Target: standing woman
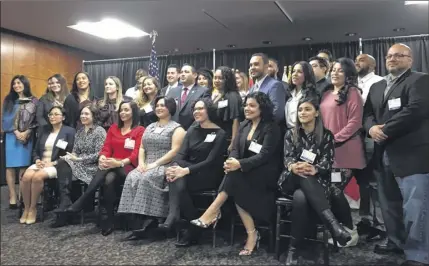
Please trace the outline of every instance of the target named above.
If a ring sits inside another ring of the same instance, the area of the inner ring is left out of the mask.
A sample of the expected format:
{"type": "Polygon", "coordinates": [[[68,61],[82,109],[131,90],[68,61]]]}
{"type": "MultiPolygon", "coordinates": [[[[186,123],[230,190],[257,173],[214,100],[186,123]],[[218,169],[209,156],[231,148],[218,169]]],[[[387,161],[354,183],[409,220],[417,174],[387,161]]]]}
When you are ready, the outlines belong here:
{"type": "Polygon", "coordinates": [[[352,238],[345,246],[353,246],[357,244],[359,236],[353,224],[350,207],[343,191],[353,176],[356,169],[363,169],[366,163],[364,155],[363,142],[361,138],[360,131],[362,127],[363,109],[363,102],[360,91],[356,85],[357,79],[357,72],[353,60],[346,58],[340,58],[334,63],[331,73],[331,85],[325,88],[320,107],[323,119],[324,127],[331,131],[334,135],[335,143],[335,154],[333,167],[331,191],[331,198],[332,210],[339,221],[343,223],[351,234],[352,238]]]}
{"type": "Polygon", "coordinates": [[[202,87],[208,88],[208,92],[209,92],[212,98],[212,99],[218,95],[218,89],[213,87],[213,75],[212,71],[207,68],[200,68],[197,72],[198,76],[197,77],[197,84],[202,87]]]}
{"type": "Polygon", "coordinates": [[[25,168],[31,164],[31,152],[33,147],[34,131],[37,126],[36,115],[37,99],[32,96],[29,79],[22,75],[17,75],[12,78],[9,93],[5,98],[3,105],[2,128],[5,134],[6,148],[5,146],[6,168],[6,179],[9,190],[9,208],[13,209],[17,209],[17,197],[15,189],[15,169],[19,167],[19,176],[21,177],[24,172],[25,168]]]}
{"type": "Polygon", "coordinates": [[[84,194],[69,207],[64,211],[67,213],[77,213],[84,208],[85,203],[90,202],[93,198],[97,189],[103,185],[104,203],[107,213],[107,218],[102,227],[102,235],[106,236],[112,233],[114,229],[114,204],[117,199],[116,190],[119,184],[124,182],[127,174],[132,170],[138,166],[138,154],[144,129],[139,123],[138,108],[136,102],[121,102],[118,111],[119,119],[117,124],[113,124],[109,129],[103,146],[99,155],[98,169],[84,194]]]}
{"type": "Polygon", "coordinates": [[[235,75],[237,86],[239,92],[243,102],[249,91],[249,80],[247,76],[244,72],[236,72],[235,75]]]}
{"type": "Polygon", "coordinates": [[[40,129],[36,144],[33,151],[33,159],[35,164],[31,165],[25,172],[21,181],[21,191],[24,204],[24,210],[21,218],[20,223],[32,224],[36,222],[37,212],[37,202],[43,189],[44,180],[48,178],[56,178],[57,172],[55,167],[60,156],[64,156],[67,152],[71,152],[74,144],[75,131],[73,128],[63,125],[65,114],[63,108],[55,106],[49,110],[48,115],[50,124],[40,129]]]}
{"type": "Polygon", "coordinates": [[[215,122],[226,132],[228,141],[230,141],[228,151],[232,151],[232,144],[237,134],[239,126],[240,110],[242,105],[242,101],[240,95],[237,91],[237,86],[235,77],[234,72],[229,68],[224,66],[220,66],[215,72],[214,80],[214,84],[218,89],[219,93],[213,100],[214,104],[217,109],[217,118],[215,122]]]}
{"type": "Polygon", "coordinates": [[[64,102],[64,107],[66,115],[66,120],[63,122],[67,125],[74,128],[81,126],[79,121],[79,117],[80,111],[84,106],[91,104],[94,98],[93,93],[90,87],[91,82],[88,73],[80,71],[76,74],[73,81],[71,94],[67,96],[64,102]]]}
{"type": "Polygon", "coordinates": [[[159,83],[157,79],[153,77],[145,77],[142,81],[142,88],[137,94],[136,100],[135,100],[137,104],[140,109],[139,115],[140,119],[140,125],[146,127],[153,123],[157,121],[157,117],[154,111],[155,108],[154,103],[160,89],[159,83]]]}
{"type": "Polygon", "coordinates": [[[99,100],[97,103],[97,108],[99,109],[100,117],[100,123],[103,128],[107,131],[111,125],[118,123],[118,116],[117,112],[119,105],[122,101],[130,101],[133,99],[127,96],[123,96],[122,91],[122,86],[121,82],[118,77],[112,76],[108,76],[105,81],[105,88],[104,95],[103,99],[99,100]]]}
{"type": "Polygon", "coordinates": [[[56,74],[48,78],[48,85],[46,93],[41,97],[37,106],[37,112],[36,117],[39,128],[44,126],[49,125],[48,112],[53,106],[58,106],[63,107],[65,99],[69,95],[69,91],[66,80],[61,74],[56,74]]]}

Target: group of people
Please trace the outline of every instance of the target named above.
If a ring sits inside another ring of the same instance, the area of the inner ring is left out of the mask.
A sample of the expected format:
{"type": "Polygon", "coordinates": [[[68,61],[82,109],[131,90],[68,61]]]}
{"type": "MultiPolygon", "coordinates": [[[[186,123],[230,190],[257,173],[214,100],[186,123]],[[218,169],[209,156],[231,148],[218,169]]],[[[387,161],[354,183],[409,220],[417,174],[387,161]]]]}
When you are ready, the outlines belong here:
{"type": "Polygon", "coordinates": [[[101,232],[105,237],[114,231],[115,215],[127,215],[133,231],[126,240],[141,239],[152,229],[168,231],[182,218],[189,222],[184,235],[175,245],[188,246],[197,242],[203,229],[216,226],[221,216],[221,208],[228,199],[232,199],[247,232],[247,240],[239,255],[248,256],[255,252],[261,237],[254,224],[260,221],[270,221],[273,216],[275,198],[281,195],[293,201],[291,239],[285,265],[298,265],[304,239],[316,224],[322,222],[330,229],[332,237],[343,247],[356,245],[359,237],[344,190],[354,175],[358,181],[362,197],[361,218],[368,219],[370,202],[364,199],[371,177],[375,175],[378,186],[378,195],[389,242],[375,247],[378,252],[405,252],[407,265],[421,265],[428,263],[429,237],[428,201],[429,181],[429,134],[429,75],[412,71],[412,50],[404,44],[394,44],[386,56],[387,76],[383,78],[374,74],[375,60],[371,55],[361,54],[354,60],[347,58],[334,59],[326,49],[307,61],[295,62],[288,83],[277,80],[278,62],[261,53],[253,54],[249,63],[249,79],[245,73],[223,66],[212,71],[204,68],[197,71],[193,65],[168,66],[166,78],[169,84],[161,89],[159,81],[142,70],[136,72],[136,85],[123,94],[121,82],[117,77],[106,77],[103,99],[95,99],[89,75],[84,72],[76,73],[70,94],[64,76],[57,74],[49,78],[47,92],[38,100],[32,96],[29,80],[19,74],[12,79],[10,91],[3,104],[3,130],[5,134],[7,178],[9,188],[10,208],[16,208],[17,198],[14,186],[15,170],[19,169],[20,187],[24,208],[20,224],[35,224],[37,213],[36,204],[46,179],[56,178],[59,189],[59,202],[53,227],[66,226],[73,215],[92,203],[96,192],[102,194],[101,203],[106,212],[101,232]],[[192,199],[192,192],[218,189],[218,196],[200,217],[192,199]],[[87,189],[75,202],[71,200],[73,180],[87,183],[87,189]]]}

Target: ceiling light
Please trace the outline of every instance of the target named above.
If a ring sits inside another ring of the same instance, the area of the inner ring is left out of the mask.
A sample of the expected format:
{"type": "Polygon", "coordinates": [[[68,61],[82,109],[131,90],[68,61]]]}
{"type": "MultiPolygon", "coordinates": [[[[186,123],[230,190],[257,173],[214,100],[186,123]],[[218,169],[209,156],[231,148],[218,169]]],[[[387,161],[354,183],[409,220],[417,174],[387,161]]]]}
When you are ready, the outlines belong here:
{"type": "Polygon", "coordinates": [[[204,49],[200,48],[196,48],[197,51],[202,51],[204,49]]]}
{"type": "Polygon", "coordinates": [[[303,38],[302,39],[302,40],[306,41],[310,41],[313,39],[310,37],[305,37],[303,38]]]}
{"type": "Polygon", "coordinates": [[[105,39],[116,40],[129,37],[141,37],[145,36],[149,34],[135,27],[123,22],[116,19],[104,19],[98,22],[80,22],[75,25],[67,26],[70,28],[86,33],[105,39]]]}
{"type": "Polygon", "coordinates": [[[179,52],[179,48],[174,48],[174,52],[179,52]]]}
{"type": "Polygon", "coordinates": [[[345,33],[346,36],[351,37],[355,36],[358,34],[356,33],[345,33]]]}
{"type": "Polygon", "coordinates": [[[273,43],[270,41],[262,41],[262,44],[269,45],[273,43]]]}
{"type": "Polygon", "coordinates": [[[234,48],[237,46],[233,44],[230,44],[226,46],[229,48],[234,48]]]}
{"type": "Polygon", "coordinates": [[[396,28],[394,29],[393,30],[393,31],[398,32],[406,31],[405,30],[405,28],[396,28]]]}
{"type": "Polygon", "coordinates": [[[429,3],[429,1],[405,1],[405,3],[403,4],[408,5],[420,5],[418,4],[423,5],[421,4],[426,5],[429,3]]]}

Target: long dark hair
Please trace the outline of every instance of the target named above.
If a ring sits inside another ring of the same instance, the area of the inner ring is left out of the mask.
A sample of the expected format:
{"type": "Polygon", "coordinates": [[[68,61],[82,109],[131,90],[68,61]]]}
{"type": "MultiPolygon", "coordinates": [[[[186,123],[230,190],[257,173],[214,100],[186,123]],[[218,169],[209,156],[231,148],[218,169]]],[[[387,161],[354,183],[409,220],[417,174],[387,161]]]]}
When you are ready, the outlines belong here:
{"type": "Polygon", "coordinates": [[[31,88],[30,83],[27,77],[23,75],[17,75],[12,78],[10,85],[10,89],[9,93],[5,98],[3,107],[5,112],[11,112],[15,103],[15,102],[19,97],[18,93],[13,89],[13,85],[16,79],[20,80],[24,87],[23,91],[23,95],[26,97],[32,97],[31,88]]]}
{"type": "MultiPolygon", "coordinates": [[[[69,91],[66,80],[64,76],[60,74],[54,74],[54,75],[48,78],[48,83],[52,78],[56,78],[60,84],[61,86],[61,90],[59,93],[59,101],[62,103],[64,103],[65,98],[69,95],[69,91]]],[[[46,93],[46,99],[50,101],[50,102],[54,102],[55,101],[55,97],[53,92],[47,88],[46,93]]]]}
{"type": "Polygon", "coordinates": [[[197,72],[197,77],[196,82],[198,85],[198,78],[200,75],[205,77],[207,80],[208,84],[207,86],[209,90],[209,92],[212,92],[213,90],[213,74],[211,70],[207,68],[200,68],[197,72]]]}
{"type": "Polygon", "coordinates": [[[259,92],[254,92],[247,95],[244,102],[244,105],[246,105],[247,99],[252,98],[256,100],[256,101],[259,105],[261,121],[267,122],[268,121],[272,121],[274,120],[273,109],[274,108],[273,104],[269,98],[266,94],[258,91],[259,92]]]}
{"type": "MultiPolygon", "coordinates": [[[[314,73],[312,67],[308,62],[304,61],[298,61],[300,62],[295,62],[292,67],[292,71],[296,65],[300,65],[304,74],[304,83],[302,84],[303,96],[305,93],[303,92],[308,91],[316,91],[316,83],[314,73]]],[[[292,83],[292,75],[290,75],[288,82],[289,83],[288,92],[289,95],[292,95],[292,91],[296,89],[296,85],[292,83]]]]}
{"type": "Polygon", "coordinates": [[[123,104],[129,103],[132,111],[132,122],[131,129],[132,129],[139,125],[140,120],[139,115],[139,109],[136,103],[132,101],[122,101],[119,106],[117,113],[119,119],[118,120],[118,127],[123,129],[124,123],[120,118],[120,114],[121,108],[123,104]]]}
{"type": "MultiPolygon", "coordinates": [[[[345,83],[343,87],[339,90],[338,95],[337,104],[340,105],[344,104],[347,100],[348,94],[350,88],[355,88],[359,90],[362,94],[362,90],[358,87],[357,83],[357,79],[358,75],[355,65],[352,59],[346,58],[342,57],[344,58],[341,58],[337,59],[333,65],[336,63],[340,64],[345,76],[345,83]]],[[[326,91],[334,89],[334,85],[330,84],[332,85],[327,86],[323,91],[323,92],[322,96],[326,91]]]]}
{"type": "Polygon", "coordinates": [[[87,108],[91,113],[93,118],[93,125],[95,126],[99,126],[101,124],[100,119],[100,112],[96,105],[97,104],[89,104],[91,105],[86,105],[81,108],[80,107],[79,116],[80,116],[83,110],[83,109],[87,108]]]}
{"type": "Polygon", "coordinates": [[[224,83],[223,92],[225,95],[227,92],[234,91],[238,91],[235,75],[235,72],[232,71],[232,69],[226,66],[221,66],[216,69],[221,71],[222,78],[224,79],[224,83]]]}
{"type": "Polygon", "coordinates": [[[75,99],[78,103],[80,102],[79,93],[78,94],[79,89],[78,89],[76,80],[78,75],[82,73],[86,75],[88,80],[89,99],[92,99],[93,97],[93,93],[91,89],[91,80],[88,73],[83,71],[80,71],[76,73],[73,80],[71,93],[75,99]]]}
{"type": "MultiPolygon", "coordinates": [[[[310,93],[305,97],[304,97],[299,100],[297,109],[298,110],[300,106],[304,103],[310,103],[314,107],[316,111],[319,111],[319,115],[315,118],[315,123],[314,134],[317,148],[323,141],[324,128],[323,121],[320,110],[320,99],[317,93],[310,93]]],[[[297,110],[297,116],[295,127],[293,129],[293,141],[295,145],[298,144],[299,140],[300,140],[299,133],[302,126],[301,122],[299,121],[298,112],[297,110]]]]}

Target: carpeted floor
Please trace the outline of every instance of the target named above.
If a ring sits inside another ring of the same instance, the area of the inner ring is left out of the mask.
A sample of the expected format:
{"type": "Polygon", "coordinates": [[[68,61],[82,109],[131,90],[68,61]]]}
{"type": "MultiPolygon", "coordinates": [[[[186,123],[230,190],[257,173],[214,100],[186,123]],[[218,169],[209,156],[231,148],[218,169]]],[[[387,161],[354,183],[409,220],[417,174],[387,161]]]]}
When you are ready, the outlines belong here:
{"type": "MultiPolygon", "coordinates": [[[[53,216],[50,212],[43,223],[39,222],[33,225],[22,225],[18,223],[17,211],[8,210],[7,187],[1,187],[1,265],[57,265],[62,264],[85,265],[167,265],[171,264],[190,265],[282,265],[285,257],[281,257],[281,262],[277,261],[272,253],[267,253],[264,244],[252,257],[241,257],[237,255],[241,247],[242,239],[237,239],[236,244],[231,247],[228,243],[229,239],[217,238],[218,247],[212,249],[209,235],[201,245],[185,248],[178,248],[174,246],[175,238],[160,240],[144,240],[133,242],[124,242],[120,241],[129,233],[122,231],[116,231],[109,236],[103,237],[93,223],[87,223],[83,226],[79,225],[73,225],[57,229],[52,229],[48,227],[52,220],[53,216]]],[[[375,242],[367,243],[363,238],[356,247],[342,249],[337,253],[331,253],[331,265],[399,265],[402,261],[402,256],[381,256],[372,252],[375,242]]],[[[315,264],[311,261],[305,262],[309,264],[315,264]]]]}

